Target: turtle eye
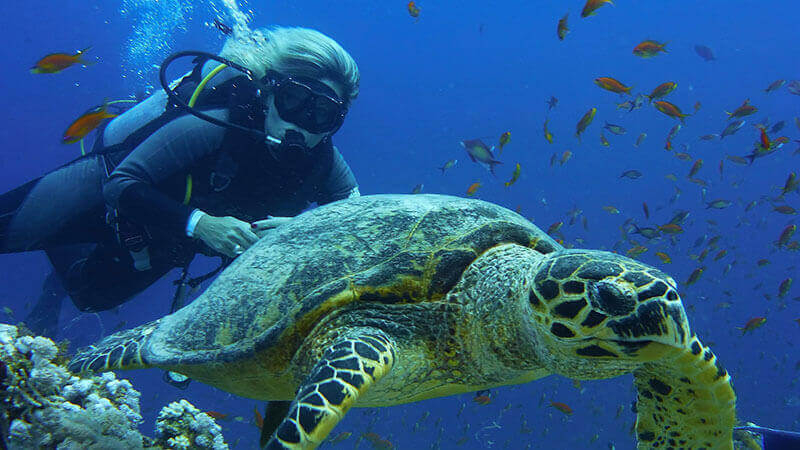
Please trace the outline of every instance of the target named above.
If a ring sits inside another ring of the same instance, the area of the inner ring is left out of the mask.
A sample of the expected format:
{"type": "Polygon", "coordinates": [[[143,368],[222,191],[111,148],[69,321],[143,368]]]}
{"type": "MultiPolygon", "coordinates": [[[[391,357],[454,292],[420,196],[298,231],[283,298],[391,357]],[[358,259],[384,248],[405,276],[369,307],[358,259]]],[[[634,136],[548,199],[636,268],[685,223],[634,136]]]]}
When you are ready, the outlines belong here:
{"type": "Polygon", "coordinates": [[[610,316],[622,316],[627,315],[634,311],[636,304],[636,300],[631,292],[616,283],[605,281],[587,283],[587,297],[592,307],[610,316]]]}

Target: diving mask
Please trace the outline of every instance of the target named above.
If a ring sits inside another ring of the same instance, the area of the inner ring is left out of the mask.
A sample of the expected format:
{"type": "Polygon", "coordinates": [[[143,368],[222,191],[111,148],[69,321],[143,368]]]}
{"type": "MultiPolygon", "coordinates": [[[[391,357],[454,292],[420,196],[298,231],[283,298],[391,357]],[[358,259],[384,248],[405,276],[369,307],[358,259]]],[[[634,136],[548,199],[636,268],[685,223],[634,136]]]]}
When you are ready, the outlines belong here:
{"type": "Polygon", "coordinates": [[[278,114],[282,120],[292,123],[314,134],[334,133],[342,126],[347,109],[342,101],[331,87],[317,80],[282,75],[274,71],[268,71],[264,79],[265,84],[271,87],[274,95],[274,104],[278,114]]]}

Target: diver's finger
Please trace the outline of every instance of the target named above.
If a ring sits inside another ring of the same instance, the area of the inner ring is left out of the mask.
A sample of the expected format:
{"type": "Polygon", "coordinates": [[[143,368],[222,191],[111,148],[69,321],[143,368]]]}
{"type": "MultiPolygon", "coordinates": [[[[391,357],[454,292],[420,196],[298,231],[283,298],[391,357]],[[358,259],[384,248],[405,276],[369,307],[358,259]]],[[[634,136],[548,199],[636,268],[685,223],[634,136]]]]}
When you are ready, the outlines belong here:
{"type": "Polygon", "coordinates": [[[239,243],[245,248],[247,248],[259,240],[259,237],[252,231],[246,227],[236,228],[237,233],[237,237],[239,237],[239,243]]]}
{"type": "Polygon", "coordinates": [[[267,219],[257,221],[251,224],[252,229],[260,231],[275,228],[290,221],[293,218],[289,217],[278,217],[268,216],[267,219]]]}

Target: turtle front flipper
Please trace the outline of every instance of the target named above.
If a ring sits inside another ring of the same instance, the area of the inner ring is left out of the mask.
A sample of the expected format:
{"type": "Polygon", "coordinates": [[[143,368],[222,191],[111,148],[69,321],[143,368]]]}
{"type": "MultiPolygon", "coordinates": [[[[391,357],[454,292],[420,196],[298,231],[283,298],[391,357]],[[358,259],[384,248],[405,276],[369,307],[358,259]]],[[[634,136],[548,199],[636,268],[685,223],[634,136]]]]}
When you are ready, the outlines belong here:
{"type": "Polygon", "coordinates": [[[362,394],[390,371],[395,361],[394,343],[381,331],[366,329],[336,341],[326,349],[322,357],[314,366],[310,375],[300,388],[285,417],[267,444],[267,449],[307,449],[319,446],[331,431],[362,394]]]}
{"type": "Polygon", "coordinates": [[[142,350],[147,339],[157,327],[160,321],[154,321],[129,330],[125,330],[107,337],[95,345],[80,349],[68,364],[68,369],[74,373],[91,372],[100,372],[121,369],[132,369],[147,368],[151,366],[143,359],[142,350]]]}
{"type": "Polygon", "coordinates": [[[728,373],[717,361],[715,356],[708,348],[703,346],[695,336],[691,340],[689,349],[675,349],[674,353],[656,362],[648,363],[634,371],[635,384],[638,392],[636,428],[639,448],[682,448],[733,449],[732,430],[735,423],[735,396],[728,373]]]}

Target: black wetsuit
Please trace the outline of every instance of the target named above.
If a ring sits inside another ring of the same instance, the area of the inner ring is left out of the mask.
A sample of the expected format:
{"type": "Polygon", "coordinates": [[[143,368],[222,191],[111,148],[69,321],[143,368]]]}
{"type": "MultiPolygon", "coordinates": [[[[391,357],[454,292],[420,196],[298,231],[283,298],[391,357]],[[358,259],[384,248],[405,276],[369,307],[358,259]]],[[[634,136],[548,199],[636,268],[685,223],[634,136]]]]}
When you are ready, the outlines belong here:
{"type": "MultiPolygon", "coordinates": [[[[295,216],[313,203],[323,204],[357,194],[357,185],[352,172],[328,137],[305,155],[298,155],[291,161],[276,161],[257,135],[218,126],[181,112],[155,129],[143,133],[142,125],[152,123],[164,112],[168,100],[163,90],[111,121],[99,136],[93,152],[1,196],[0,201],[0,253],[45,250],[73,302],[83,311],[100,311],[119,305],[143,290],[173,268],[188,263],[196,252],[211,252],[199,241],[186,236],[186,224],[195,207],[213,216],[232,216],[245,221],[261,220],[268,216],[295,216]],[[115,222],[146,237],[151,269],[136,271],[129,247],[120,244],[119,234],[109,223],[109,217],[119,216],[115,222]],[[191,195],[187,194],[187,175],[191,175],[191,195]]],[[[206,108],[204,112],[218,118],[263,130],[264,116],[260,103],[232,107],[206,108]]]]}

